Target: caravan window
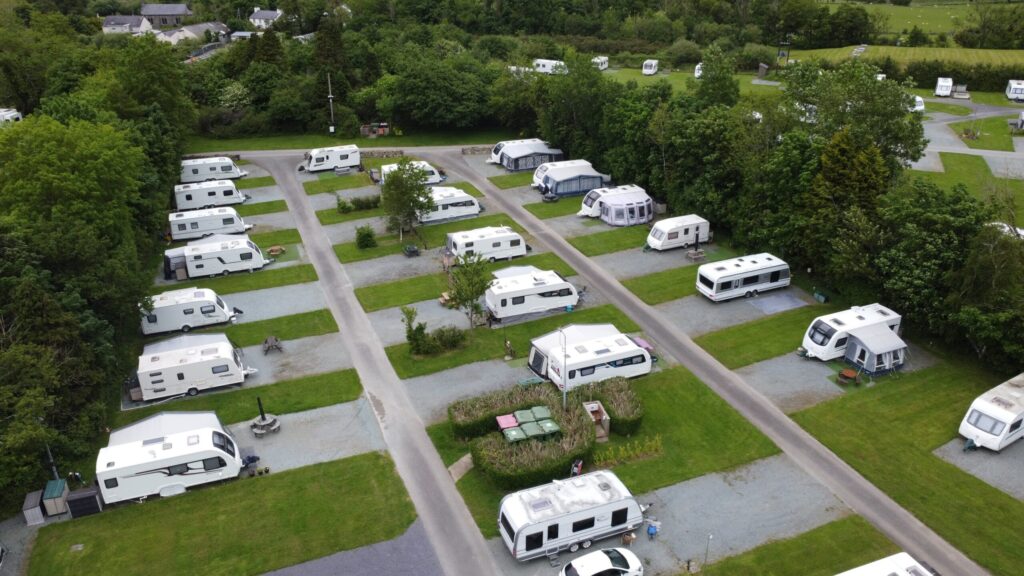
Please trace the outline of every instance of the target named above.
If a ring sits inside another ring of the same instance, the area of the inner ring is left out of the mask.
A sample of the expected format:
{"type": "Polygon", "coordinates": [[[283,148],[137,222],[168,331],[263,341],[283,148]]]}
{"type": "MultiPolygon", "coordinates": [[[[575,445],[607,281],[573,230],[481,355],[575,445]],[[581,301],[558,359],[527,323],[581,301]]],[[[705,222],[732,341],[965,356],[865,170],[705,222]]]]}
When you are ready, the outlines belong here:
{"type": "Polygon", "coordinates": [[[1024,420],[1019,420],[1011,424],[1011,425],[1008,431],[1008,434],[1012,434],[1020,429],[1024,420]]]}
{"type": "Polygon", "coordinates": [[[712,282],[706,277],[702,275],[698,275],[698,279],[700,283],[709,289],[714,289],[714,283],[712,282]]]}
{"type": "Polygon", "coordinates": [[[183,373],[177,373],[177,380],[181,381],[185,379],[185,377],[183,373]]]}
{"type": "Polygon", "coordinates": [[[194,308],[187,308],[183,310],[183,314],[186,315],[190,315],[194,313],[194,308]]]}
{"type": "Polygon", "coordinates": [[[314,161],[316,163],[320,163],[324,162],[325,158],[326,157],[316,157],[314,161]]]}
{"type": "Polygon", "coordinates": [[[650,234],[653,238],[657,240],[661,240],[664,236],[664,231],[660,229],[656,228],[652,230],[650,234]]]}
{"type": "Polygon", "coordinates": [[[191,222],[190,224],[190,228],[194,230],[198,229],[199,227],[198,223],[196,222],[191,222]]]}
{"type": "Polygon", "coordinates": [[[234,194],[234,190],[232,189],[225,189],[223,192],[223,196],[227,197],[229,196],[233,196],[234,194]]]}
{"type": "Polygon", "coordinates": [[[719,284],[719,290],[727,290],[732,289],[732,281],[725,281],[719,284]]]}
{"type": "Polygon", "coordinates": [[[501,245],[501,241],[492,243],[492,247],[495,248],[499,248],[501,245]]]}
{"type": "Polygon", "coordinates": [[[558,295],[563,297],[570,296],[572,291],[568,288],[564,288],[560,290],[559,289],[558,295]]]}
{"type": "Polygon", "coordinates": [[[627,208],[629,218],[635,218],[636,216],[636,211],[635,207],[631,206],[627,208]]]}
{"type": "Polygon", "coordinates": [[[251,252],[248,252],[240,254],[240,260],[244,261],[251,260],[253,259],[253,255],[251,252]]]}
{"type": "Polygon", "coordinates": [[[192,174],[197,175],[199,171],[198,168],[193,168],[192,170],[192,174]]]}
{"type": "Polygon", "coordinates": [[[232,457],[235,457],[235,446],[231,439],[221,432],[213,431],[213,438],[212,442],[214,446],[232,457]]]}
{"type": "Polygon", "coordinates": [[[595,519],[592,517],[587,519],[574,522],[572,526],[572,530],[574,533],[589,529],[595,527],[595,519]]]}
{"type": "Polygon", "coordinates": [[[503,529],[508,537],[510,541],[515,541],[515,533],[512,527],[505,514],[502,512],[500,515],[500,523],[503,529]]]}
{"type": "Polygon", "coordinates": [[[228,365],[217,365],[219,366],[214,366],[212,369],[212,373],[215,374],[221,374],[229,371],[229,369],[228,365]]]}
{"type": "Polygon", "coordinates": [[[755,275],[753,276],[749,276],[742,279],[742,286],[746,286],[758,283],[760,280],[760,275],[755,275]]]}
{"type": "Polygon", "coordinates": [[[628,508],[623,508],[614,511],[612,514],[611,526],[618,526],[626,523],[628,515],[628,508]]]}
{"type": "Polygon", "coordinates": [[[835,346],[837,348],[843,348],[846,346],[848,339],[847,337],[844,337],[837,340],[835,346]]]}
{"type": "Polygon", "coordinates": [[[996,436],[1000,435],[1005,427],[1005,423],[995,419],[977,410],[972,410],[968,418],[969,423],[980,430],[996,436]]]}
{"type": "Polygon", "coordinates": [[[618,207],[615,211],[614,218],[617,220],[622,220],[624,217],[624,213],[623,209],[619,208],[618,207]]]}
{"type": "Polygon", "coordinates": [[[521,296],[517,297],[513,297],[512,300],[512,304],[514,305],[523,304],[525,301],[525,296],[521,296]]]}
{"type": "Polygon", "coordinates": [[[118,480],[115,478],[111,478],[109,479],[105,479],[104,482],[104,486],[109,489],[116,488],[118,487],[118,480]]]}
{"type": "Polygon", "coordinates": [[[188,464],[177,464],[168,467],[168,475],[172,476],[175,475],[185,475],[188,471],[188,464]]]}
{"type": "Polygon", "coordinates": [[[230,166],[226,165],[221,167],[221,171],[224,172],[228,172],[232,171],[233,167],[234,166],[230,166]]]}
{"type": "Polygon", "coordinates": [[[569,373],[569,379],[574,379],[576,375],[576,370],[570,370],[569,373]]]}
{"type": "Polygon", "coordinates": [[[520,239],[515,239],[510,241],[510,246],[515,247],[520,245],[521,241],[520,239]]]}
{"type": "MultiPolygon", "coordinates": [[[[817,320],[812,325],[809,331],[808,336],[814,343],[820,346],[826,345],[832,338],[836,331],[835,329],[823,321],[817,320]]],[[[843,343],[845,346],[845,338],[843,338],[843,343]]]]}
{"type": "Polygon", "coordinates": [[[553,540],[558,538],[559,530],[559,526],[556,522],[556,524],[552,524],[547,527],[547,540],[553,540]]]}
{"type": "Polygon", "coordinates": [[[589,367],[580,369],[580,375],[583,376],[588,376],[594,374],[596,367],[591,366],[593,367],[589,367]]]}
{"type": "Polygon", "coordinates": [[[525,550],[528,551],[534,550],[541,547],[543,544],[543,532],[536,532],[531,534],[526,535],[525,540],[525,550]]]}
{"type": "Polygon", "coordinates": [[[209,471],[218,469],[226,466],[224,459],[219,457],[211,457],[203,460],[203,464],[204,470],[209,471]]]}
{"type": "Polygon", "coordinates": [[[178,223],[177,228],[179,231],[183,231],[186,230],[186,225],[184,224],[179,224],[178,223]]]}
{"type": "Polygon", "coordinates": [[[500,303],[501,307],[506,307],[507,305],[507,299],[502,299],[500,303]]]}
{"type": "Polygon", "coordinates": [[[206,314],[210,314],[214,312],[215,312],[216,308],[214,305],[205,305],[207,306],[202,306],[200,309],[201,313],[206,314]]]}
{"type": "Polygon", "coordinates": [[[225,218],[222,220],[222,224],[225,225],[230,225],[234,223],[234,219],[232,218],[225,218]]]}
{"type": "Polygon", "coordinates": [[[185,197],[186,200],[191,201],[193,198],[191,194],[186,194],[185,197]]]}
{"type": "Polygon", "coordinates": [[[146,319],[148,323],[152,324],[157,322],[157,317],[155,314],[151,314],[146,316],[146,319]]]}
{"type": "Polygon", "coordinates": [[[208,192],[208,197],[213,197],[216,195],[216,191],[212,191],[212,190],[208,192]]]}
{"type": "Polygon", "coordinates": [[[678,239],[679,233],[677,232],[672,232],[668,234],[668,240],[673,240],[678,239]]]}

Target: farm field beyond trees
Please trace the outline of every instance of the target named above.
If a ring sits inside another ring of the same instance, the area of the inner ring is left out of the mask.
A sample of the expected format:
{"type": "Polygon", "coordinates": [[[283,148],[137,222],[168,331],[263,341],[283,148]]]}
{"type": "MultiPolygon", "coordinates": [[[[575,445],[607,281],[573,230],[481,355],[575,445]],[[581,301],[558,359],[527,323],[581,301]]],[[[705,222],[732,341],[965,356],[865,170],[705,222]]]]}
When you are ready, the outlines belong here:
{"type": "Polygon", "coordinates": [[[304,151],[313,148],[356,144],[362,148],[417,146],[438,146],[468,144],[487,144],[515,137],[514,131],[503,129],[482,129],[469,131],[432,132],[372,138],[347,138],[333,137],[326,134],[303,134],[266,136],[226,139],[220,139],[194,135],[187,138],[185,151],[190,154],[229,151],[284,150],[291,149],[304,151]]]}
{"type": "MultiPolygon", "coordinates": [[[[906,64],[914,61],[929,60],[936,60],[974,64],[1017,66],[1024,65],[1024,50],[1010,50],[950,48],[881,46],[872,45],[863,53],[862,58],[871,59],[890,57],[899,64],[906,64]]],[[[818,59],[834,62],[850,59],[855,45],[846,47],[809,50],[793,50],[790,55],[791,59],[808,60],[818,59]]]]}
{"type": "MultiPolygon", "coordinates": [[[[958,25],[964,23],[971,11],[971,7],[966,3],[952,4],[899,6],[887,4],[866,4],[854,3],[853,6],[862,6],[871,14],[881,14],[889,18],[883,31],[890,34],[900,34],[904,29],[908,31],[916,26],[926,33],[931,34],[945,33],[950,34],[956,29],[958,25]]],[[[839,7],[841,3],[828,3],[829,8],[834,11],[839,7]]]]}

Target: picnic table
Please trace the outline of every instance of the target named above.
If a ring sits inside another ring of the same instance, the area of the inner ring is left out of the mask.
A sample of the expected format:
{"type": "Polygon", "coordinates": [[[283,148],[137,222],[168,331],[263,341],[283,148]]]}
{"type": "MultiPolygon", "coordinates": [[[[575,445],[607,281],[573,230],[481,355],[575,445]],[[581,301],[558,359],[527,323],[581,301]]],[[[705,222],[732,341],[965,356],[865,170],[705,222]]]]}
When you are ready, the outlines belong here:
{"type": "Polygon", "coordinates": [[[279,338],[272,335],[267,337],[264,341],[262,346],[264,355],[265,355],[271,350],[276,350],[283,353],[283,345],[279,338]]]}

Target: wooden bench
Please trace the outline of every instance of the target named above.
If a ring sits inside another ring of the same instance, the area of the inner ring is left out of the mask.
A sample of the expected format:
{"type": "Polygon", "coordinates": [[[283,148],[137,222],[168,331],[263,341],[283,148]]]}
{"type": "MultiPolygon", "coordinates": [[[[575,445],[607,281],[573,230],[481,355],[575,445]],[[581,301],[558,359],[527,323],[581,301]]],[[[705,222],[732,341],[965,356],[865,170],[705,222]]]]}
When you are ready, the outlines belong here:
{"type": "Polygon", "coordinates": [[[264,356],[271,350],[275,349],[280,352],[283,352],[283,345],[279,338],[272,335],[267,337],[262,344],[264,356]]]}

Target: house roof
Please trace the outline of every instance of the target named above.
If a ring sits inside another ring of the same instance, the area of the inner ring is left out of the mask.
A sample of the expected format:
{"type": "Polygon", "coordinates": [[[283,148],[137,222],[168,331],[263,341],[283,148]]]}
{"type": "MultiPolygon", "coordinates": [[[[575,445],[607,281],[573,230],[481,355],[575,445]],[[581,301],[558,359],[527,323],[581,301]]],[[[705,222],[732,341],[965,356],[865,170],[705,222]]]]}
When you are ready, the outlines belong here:
{"type": "Polygon", "coordinates": [[[876,355],[907,348],[906,343],[891,329],[883,323],[858,327],[848,330],[849,334],[858,340],[862,346],[876,355]]]}
{"type": "Polygon", "coordinates": [[[144,16],[188,16],[192,14],[186,4],[142,4],[140,12],[144,16]]]}
{"type": "Polygon", "coordinates": [[[220,34],[227,34],[229,31],[228,27],[224,24],[219,22],[206,22],[202,23],[185,26],[182,29],[198,37],[203,36],[207,30],[220,34]]]}
{"type": "Polygon", "coordinates": [[[137,15],[111,15],[105,17],[102,25],[103,27],[116,26],[122,26],[127,25],[133,27],[140,27],[145,17],[137,15]]]}
{"type": "Polygon", "coordinates": [[[282,16],[282,12],[277,10],[270,10],[262,9],[253,12],[248,19],[253,20],[275,20],[282,16]]]}

